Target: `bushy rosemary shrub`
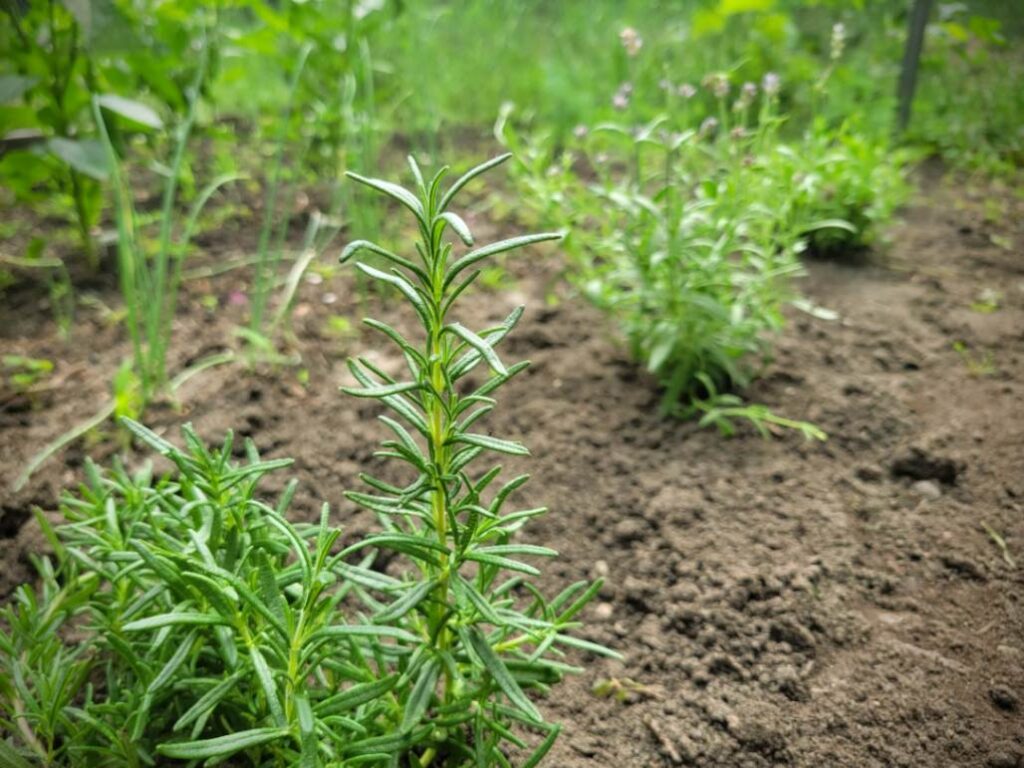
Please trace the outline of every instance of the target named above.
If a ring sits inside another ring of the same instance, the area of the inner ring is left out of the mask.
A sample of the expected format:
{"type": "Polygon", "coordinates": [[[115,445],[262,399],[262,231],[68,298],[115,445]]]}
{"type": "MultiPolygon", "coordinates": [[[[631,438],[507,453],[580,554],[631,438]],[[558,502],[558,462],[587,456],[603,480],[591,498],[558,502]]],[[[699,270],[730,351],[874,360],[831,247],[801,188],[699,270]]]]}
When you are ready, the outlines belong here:
{"type": "Polygon", "coordinates": [[[765,175],[765,157],[778,147],[777,87],[770,80],[761,92],[749,83],[735,102],[728,101],[726,75],[718,75],[707,82],[720,118],[705,120],[699,127],[687,125],[689,110],[683,102],[672,113],[644,125],[603,124],[579,133],[570,159],[518,138],[506,121],[495,132],[518,150],[525,143],[516,177],[543,218],[575,227],[567,246],[573,257],[573,276],[584,294],[619,323],[634,358],[647,366],[663,387],[662,409],[732,432],[734,419],[746,419],[764,433],[773,425],[798,429],[811,438],[825,436],[812,425],[775,414],[764,406],[744,403],[734,392],[748,386],[770,356],[773,333],[783,325],[783,307],[796,296],[790,281],[803,270],[797,256],[806,244],[802,235],[828,228],[854,229],[846,220],[809,220],[800,209],[796,191],[765,175]]]}
{"type": "Polygon", "coordinates": [[[140,440],[175,465],[173,474],[157,480],[148,468],[132,475],[119,466],[106,473],[87,463],[85,485],[62,503],[64,522],[55,529],[40,517],[55,558],[37,558],[39,586],[21,586],[4,612],[0,634],[0,767],[146,765],[181,761],[204,765],[404,768],[537,765],[558,737],[559,725],[546,722],[527,692],[544,690],[575,669],[563,659],[566,648],[607,655],[613,652],[567,634],[601,584],[574,583],[549,601],[530,580],[539,571],[522,558],[554,556],[553,549],[517,542],[514,535],[543,508],[507,510],[507,502],[528,477],[499,482],[500,464],[476,471],[473,462],[490,453],[526,454],[523,445],[470,429],[495,406],[494,392],[527,364],[504,365],[494,349],[520,318],[519,308],[497,327],[475,332],[449,319],[457,299],[474,281],[477,264],[488,256],[557,237],[551,234],[517,237],[454,256],[445,232],[473,241],[464,220],[448,209],[458,190],[503,157],[471,170],[442,192],[443,171],[426,184],[413,162],[419,195],[387,182],[355,177],[398,201],[415,215],[422,240],[411,260],[363,240],[350,244],[343,256],[367,250],[397,266],[389,274],[361,264],[367,274],[400,290],[422,322],[423,334],[416,344],[383,322],[365,321],[398,344],[408,364],[408,380],[395,381],[365,360],[352,361],[356,396],[375,398],[392,414],[380,417],[395,436],[380,453],[408,465],[410,482],[400,487],[365,476],[371,492],[352,492],[349,498],[379,515],[383,530],[341,549],[324,505],[319,524],[291,523],[285,515],[296,486],[292,480],[272,505],[257,492],[261,477],[288,466],[289,460],[261,461],[250,442],[242,465],[232,461],[233,439],[212,451],[186,426],[181,449],[133,421],[125,424],[140,440]],[[377,564],[376,555],[387,549],[405,566],[377,564]],[[482,365],[491,373],[466,386],[468,375],[482,365]]]}

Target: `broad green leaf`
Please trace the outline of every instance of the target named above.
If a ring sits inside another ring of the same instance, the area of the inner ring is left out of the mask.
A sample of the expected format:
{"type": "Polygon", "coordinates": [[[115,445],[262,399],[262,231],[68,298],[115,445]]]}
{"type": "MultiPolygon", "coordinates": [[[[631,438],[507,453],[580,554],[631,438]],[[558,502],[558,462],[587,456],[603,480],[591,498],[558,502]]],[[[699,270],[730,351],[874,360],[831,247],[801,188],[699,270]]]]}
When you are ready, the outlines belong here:
{"type": "Polygon", "coordinates": [[[66,163],[75,170],[97,180],[105,180],[111,172],[106,150],[101,142],[93,139],[83,139],[77,140],[54,137],[47,140],[47,147],[51,153],[66,163]]]}
{"type": "Polygon", "coordinates": [[[35,85],[38,81],[38,77],[19,75],[6,74],[8,75],[0,75],[0,104],[7,104],[15,101],[21,97],[24,93],[35,85]]]}
{"type": "Polygon", "coordinates": [[[109,54],[128,51],[138,47],[140,43],[129,20],[119,8],[114,0],[63,0],[63,4],[75,18],[81,30],[81,39],[85,46],[95,53],[109,54]]]}
{"type": "Polygon", "coordinates": [[[163,128],[163,122],[157,113],[147,105],[140,102],[124,98],[114,94],[104,94],[97,97],[97,101],[103,108],[142,126],[154,129],[159,129],[163,128]]]}
{"type": "Polygon", "coordinates": [[[235,753],[290,736],[290,731],[286,728],[268,728],[264,727],[242,731],[214,738],[187,742],[167,743],[159,744],[156,751],[167,757],[185,760],[198,760],[216,757],[225,757],[235,753]]]}

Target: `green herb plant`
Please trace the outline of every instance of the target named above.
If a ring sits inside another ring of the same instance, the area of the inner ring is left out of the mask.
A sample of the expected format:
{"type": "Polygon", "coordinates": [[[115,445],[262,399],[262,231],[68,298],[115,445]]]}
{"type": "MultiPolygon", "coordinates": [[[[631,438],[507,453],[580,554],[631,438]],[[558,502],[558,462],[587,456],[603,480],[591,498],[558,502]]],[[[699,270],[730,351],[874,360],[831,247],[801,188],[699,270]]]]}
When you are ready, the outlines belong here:
{"type": "Polygon", "coordinates": [[[468,226],[448,205],[465,184],[505,158],[472,169],[442,193],[442,171],[426,185],[416,168],[419,196],[388,182],[360,178],[412,210],[422,237],[414,262],[363,240],[350,244],[344,256],[369,250],[396,266],[391,273],[360,267],[405,295],[423,324],[418,346],[378,320],[366,321],[399,345],[408,365],[409,381],[395,381],[366,361],[351,362],[358,384],[350,393],[378,400],[391,414],[380,417],[396,436],[381,452],[412,470],[410,482],[396,486],[364,475],[371,492],[352,492],[348,497],[378,514],[383,530],[342,547],[325,504],[318,523],[292,523],[285,516],[297,485],[290,480],[275,502],[259,492],[260,479],[291,464],[287,459],[262,460],[251,441],[238,452],[231,436],[212,450],[186,425],[182,449],[134,421],[123,420],[132,434],[174,468],[159,478],[148,465],[131,473],[118,464],[106,473],[87,461],[85,485],[63,500],[59,526],[38,515],[55,557],[35,559],[38,586],[20,586],[0,620],[0,762],[4,768],[199,765],[399,768],[537,766],[560,731],[544,719],[528,692],[543,692],[574,668],[563,659],[567,649],[612,656],[612,651],[567,633],[601,585],[577,582],[547,601],[529,579],[539,571],[523,558],[553,556],[552,549],[513,541],[517,532],[544,509],[507,510],[507,502],[526,475],[498,484],[500,465],[474,472],[473,461],[488,452],[524,455],[525,447],[469,428],[494,407],[493,392],[527,364],[503,365],[494,350],[522,313],[518,310],[499,326],[476,333],[449,319],[458,297],[474,282],[477,264],[492,255],[557,237],[550,234],[512,238],[454,257],[447,230],[471,242],[468,226]]]}
{"type": "MultiPolygon", "coordinates": [[[[812,425],[776,414],[763,405],[745,403],[736,393],[751,383],[771,353],[771,334],[783,326],[783,307],[793,296],[792,279],[802,271],[797,255],[805,245],[801,234],[782,213],[791,209],[790,192],[758,179],[764,168],[763,156],[777,146],[777,80],[767,79],[763,89],[747,83],[734,103],[728,99],[729,75],[720,72],[705,78],[712,114],[698,127],[687,124],[696,110],[685,100],[661,117],[639,126],[606,122],[580,134],[568,152],[558,155],[542,145],[526,152],[516,180],[533,194],[541,218],[578,223],[567,245],[572,258],[571,276],[585,296],[617,321],[635,359],[645,365],[663,387],[662,410],[733,433],[735,420],[746,420],[766,435],[772,427],[795,428],[808,437],[825,437],[812,425]],[[582,166],[594,181],[584,181],[573,169],[582,166]]],[[[501,120],[495,132],[518,145],[525,142],[501,120]]],[[[807,222],[807,229],[851,226],[839,220],[807,222]]]]}
{"type": "Polygon", "coordinates": [[[544,507],[504,513],[504,505],[510,494],[528,480],[524,474],[511,479],[485,500],[502,469],[499,464],[473,474],[471,464],[488,453],[522,456],[529,452],[521,444],[472,430],[495,406],[494,392],[529,364],[504,365],[495,349],[521,319],[522,307],[516,309],[499,325],[477,332],[451,319],[457,300],[481,274],[478,265],[490,256],[561,237],[556,233],[520,236],[477,248],[457,258],[444,234],[451,232],[468,247],[475,243],[467,223],[449,207],[458,193],[473,179],[508,159],[506,154],[469,170],[443,191],[444,168],[427,182],[414,159],[408,160],[416,183],[415,192],[386,181],[349,174],[353,179],[390,197],[413,215],[420,237],[414,258],[405,258],[365,239],[350,243],[341,255],[344,261],[363,251],[391,263],[389,272],[359,262],[361,272],[398,290],[415,312],[423,332],[415,343],[394,328],[375,320],[364,321],[396,344],[406,362],[407,378],[398,381],[365,359],[350,360],[349,367],[359,386],[344,389],[353,396],[377,400],[390,414],[379,417],[394,435],[380,455],[408,465],[414,479],[402,487],[363,475],[373,493],[350,493],[348,498],[377,513],[386,532],[367,541],[409,559],[415,577],[402,597],[383,613],[428,639],[419,648],[407,721],[412,724],[432,710],[448,723],[413,747],[421,765],[509,765],[504,748],[526,746],[511,730],[517,723],[539,731],[544,738],[522,765],[535,766],[555,741],[559,727],[546,723],[523,691],[524,684],[545,686],[570,670],[557,660],[561,644],[608,655],[610,651],[563,633],[600,586],[576,583],[549,602],[525,579],[539,572],[518,557],[556,555],[550,548],[514,542],[513,535],[530,519],[546,512],[544,507]],[[470,374],[483,365],[491,375],[471,383],[470,374]]]}
{"type": "Polygon", "coordinates": [[[4,355],[0,360],[6,382],[11,389],[18,393],[26,393],[33,389],[53,374],[54,366],[53,360],[17,355],[4,355]]]}

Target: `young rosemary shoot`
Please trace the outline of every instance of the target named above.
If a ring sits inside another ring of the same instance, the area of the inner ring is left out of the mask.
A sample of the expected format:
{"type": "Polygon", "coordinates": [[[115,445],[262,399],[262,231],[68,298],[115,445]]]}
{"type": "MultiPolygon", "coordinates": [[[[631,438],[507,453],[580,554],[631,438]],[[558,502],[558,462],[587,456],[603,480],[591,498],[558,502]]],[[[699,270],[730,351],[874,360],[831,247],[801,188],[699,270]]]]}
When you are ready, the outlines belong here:
{"type": "Polygon", "coordinates": [[[527,746],[511,729],[519,723],[542,734],[522,766],[535,766],[552,746],[560,727],[548,723],[524,692],[524,686],[544,688],[572,669],[559,661],[561,645],[611,656],[613,652],[564,633],[601,584],[575,583],[549,603],[526,578],[540,572],[519,558],[556,556],[551,548],[512,541],[515,533],[529,520],[547,511],[543,508],[505,512],[505,502],[528,478],[521,474],[490,492],[501,471],[500,464],[475,473],[469,466],[487,454],[528,455],[524,445],[473,429],[495,406],[494,391],[528,366],[526,362],[505,366],[495,349],[521,319],[522,307],[516,308],[500,325],[477,332],[451,319],[456,302],[481,272],[476,266],[492,255],[561,237],[556,232],[521,236],[476,248],[456,258],[446,234],[452,231],[467,247],[475,244],[466,221],[448,208],[467,183],[506,160],[507,154],[471,169],[443,191],[444,168],[427,182],[413,158],[408,159],[417,188],[414,192],[387,181],[348,174],[352,179],[390,197],[413,215],[419,232],[415,258],[405,258],[365,239],[350,243],[341,254],[343,263],[359,252],[369,252],[391,264],[388,273],[358,262],[361,272],[398,290],[411,306],[423,330],[415,343],[385,323],[367,318],[366,324],[389,338],[404,355],[408,377],[398,381],[364,358],[349,361],[350,369],[359,386],[342,388],[352,396],[375,399],[391,413],[379,417],[394,435],[380,454],[411,467],[413,479],[403,488],[363,475],[373,493],[351,492],[349,499],[378,514],[385,533],[365,539],[364,546],[395,551],[412,562],[405,591],[376,615],[377,622],[392,622],[421,640],[400,672],[412,685],[404,704],[402,731],[428,719],[437,726],[411,747],[414,766],[510,765],[506,748],[527,746]],[[469,374],[484,365],[490,374],[469,385],[469,374]]]}

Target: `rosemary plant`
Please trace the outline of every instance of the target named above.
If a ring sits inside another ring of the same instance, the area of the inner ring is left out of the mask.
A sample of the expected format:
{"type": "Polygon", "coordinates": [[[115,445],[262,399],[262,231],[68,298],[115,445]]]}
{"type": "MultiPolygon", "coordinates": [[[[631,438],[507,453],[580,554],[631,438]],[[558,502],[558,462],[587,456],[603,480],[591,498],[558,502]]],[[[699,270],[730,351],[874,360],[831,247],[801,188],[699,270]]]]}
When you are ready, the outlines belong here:
{"type": "Polygon", "coordinates": [[[526,579],[539,571],[519,557],[551,557],[558,553],[546,547],[512,541],[525,522],[545,512],[544,507],[505,513],[505,502],[528,478],[522,474],[489,493],[502,470],[499,464],[474,474],[470,465],[489,454],[528,455],[524,445],[473,429],[495,406],[494,391],[528,366],[526,362],[505,366],[495,349],[521,319],[522,307],[514,309],[502,323],[478,333],[450,318],[457,301],[481,272],[475,267],[490,256],[561,237],[555,233],[520,236],[477,248],[456,258],[445,234],[452,231],[467,247],[475,244],[467,223],[448,207],[468,182],[509,158],[507,154],[471,169],[443,191],[444,168],[427,182],[413,158],[408,159],[416,185],[415,193],[390,182],[349,174],[351,178],[390,197],[413,215],[419,232],[415,258],[406,258],[362,239],[348,244],[341,261],[366,251],[392,264],[388,273],[359,262],[361,272],[398,290],[414,311],[422,330],[417,343],[377,319],[364,321],[395,344],[404,356],[408,377],[397,381],[365,359],[350,360],[349,367],[359,386],[343,388],[351,396],[376,399],[390,414],[379,417],[393,434],[380,455],[409,466],[412,482],[400,487],[363,475],[372,493],[351,492],[349,499],[378,514],[385,531],[362,544],[394,551],[411,562],[408,590],[376,614],[376,621],[394,622],[421,639],[402,673],[412,684],[403,715],[403,730],[426,718],[435,725],[411,750],[419,759],[411,765],[508,765],[507,745],[526,746],[511,730],[518,723],[539,731],[543,738],[522,765],[535,766],[552,745],[560,728],[546,722],[522,689],[527,685],[544,687],[571,669],[558,660],[560,645],[608,655],[612,652],[564,633],[601,584],[575,583],[550,602],[526,579]],[[467,384],[469,374],[482,365],[490,372],[481,383],[467,384]]]}
{"type": "Polygon", "coordinates": [[[88,462],[85,485],[62,503],[63,523],[55,528],[39,516],[55,557],[37,559],[38,586],[23,585],[0,617],[0,768],[89,768],[175,764],[318,768],[450,768],[537,765],[555,741],[560,727],[546,721],[526,692],[545,690],[573,668],[562,659],[567,648],[608,655],[613,652],[566,633],[600,584],[574,583],[548,602],[528,579],[539,572],[522,557],[555,555],[549,548],[512,542],[514,533],[544,509],[506,510],[506,501],[528,479],[521,475],[498,487],[499,465],[477,474],[469,466],[486,452],[525,454],[523,446],[469,429],[494,406],[493,392],[527,364],[504,366],[493,349],[520,317],[520,309],[495,328],[476,333],[447,319],[457,298],[475,280],[474,264],[491,255],[558,236],[549,234],[513,238],[454,257],[443,237],[448,228],[471,242],[468,226],[447,207],[465,184],[504,157],[468,172],[442,195],[439,174],[415,196],[394,184],[360,178],[413,210],[422,234],[418,264],[364,241],[352,243],[344,256],[368,249],[399,267],[388,274],[363,265],[370,276],[396,287],[410,300],[425,329],[420,349],[383,322],[366,321],[396,342],[406,356],[411,379],[396,382],[364,360],[351,363],[361,387],[351,393],[377,399],[407,424],[382,416],[397,437],[382,452],[411,466],[417,476],[403,488],[366,477],[373,493],[351,493],[350,498],[380,514],[384,530],[341,549],[325,504],[318,524],[290,523],[285,516],[297,484],[289,482],[275,504],[261,498],[259,479],[290,464],[288,459],[262,461],[249,442],[246,464],[236,465],[231,435],[219,449],[208,448],[188,426],[182,449],[131,420],[123,420],[134,436],[175,466],[172,475],[156,479],[151,470],[103,472],[88,462]],[[374,560],[385,549],[406,557],[410,566],[394,576],[374,560]],[[470,373],[485,362],[493,374],[469,392],[460,393],[470,373]]]}

